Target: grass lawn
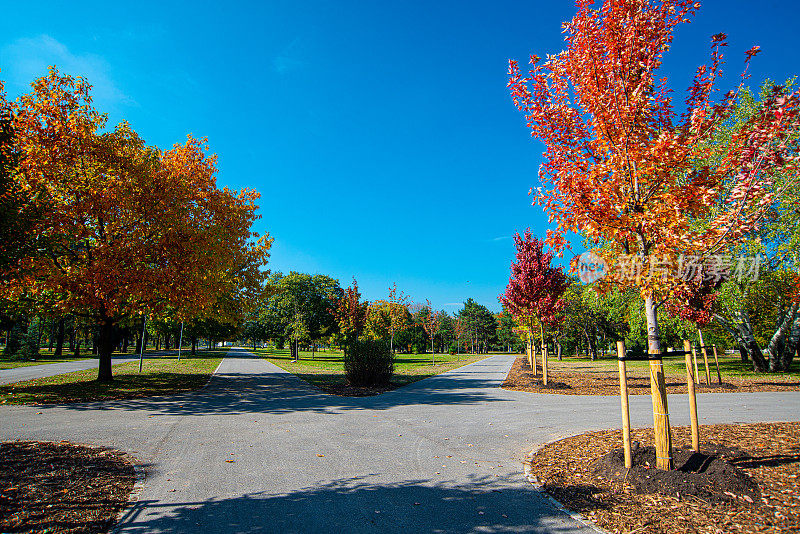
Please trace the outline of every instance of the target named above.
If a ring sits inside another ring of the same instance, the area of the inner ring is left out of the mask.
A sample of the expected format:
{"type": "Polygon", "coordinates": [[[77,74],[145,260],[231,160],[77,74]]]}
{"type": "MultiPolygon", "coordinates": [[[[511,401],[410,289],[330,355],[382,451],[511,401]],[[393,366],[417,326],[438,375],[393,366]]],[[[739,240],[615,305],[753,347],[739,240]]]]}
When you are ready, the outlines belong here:
{"type": "Polygon", "coordinates": [[[143,371],[139,374],[139,362],[130,362],[113,366],[114,381],[110,383],[100,383],[96,381],[97,368],[0,386],[0,404],[46,404],[123,399],[172,394],[195,390],[205,385],[227,351],[226,349],[207,351],[199,351],[195,357],[183,356],[179,362],[173,357],[150,357],[144,360],[143,371]]]}
{"type": "Polygon", "coordinates": [[[77,358],[71,358],[67,357],[59,358],[53,358],[52,356],[44,355],[40,355],[40,357],[33,360],[6,360],[0,359],[0,370],[9,369],[55,363],[62,363],[74,361],[79,361],[89,359],[89,357],[85,356],[77,358]]]}
{"type": "MultiPolygon", "coordinates": [[[[292,362],[288,349],[263,348],[252,351],[285,370],[318,387],[325,389],[346,384],[344,372],[343,353],[339,351],[316,352],[312,357],[312,353],[301,351],[298,362],[292,362]]],[[[395,354],[394,373],[390,383],[398,387],[463,366],[490,356],[486,354],[475,355],[471,354],[452,355],[448,354],[436,354],[436,365],[432,364],[431,354],[395,354]]]]}

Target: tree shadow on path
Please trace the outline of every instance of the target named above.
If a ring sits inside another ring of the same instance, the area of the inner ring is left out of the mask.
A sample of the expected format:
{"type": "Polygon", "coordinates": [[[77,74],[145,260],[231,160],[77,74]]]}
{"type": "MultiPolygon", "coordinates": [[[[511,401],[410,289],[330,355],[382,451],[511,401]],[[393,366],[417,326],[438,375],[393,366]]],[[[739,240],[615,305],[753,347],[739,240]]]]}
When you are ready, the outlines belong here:
{"type": "Polygon", "coordinates": [[[256,493],[233,498],[166,504],[150,501],[139,502],[123,518],[116,532],[129,534],[171,532],[237,533],[346,532],[426,532],[449,533],[480,532],[540,532],[557,533],[596,532],[578,523],[562,512],[555,510],[539,492],[530,486],[521,486],[517,480],[511,487],[509,481],[482,477],[460,485],[445,484],[429,485],[420,480],[391,484],[370,484],[362,477],[340,480],[283,494],[256,493]]]}

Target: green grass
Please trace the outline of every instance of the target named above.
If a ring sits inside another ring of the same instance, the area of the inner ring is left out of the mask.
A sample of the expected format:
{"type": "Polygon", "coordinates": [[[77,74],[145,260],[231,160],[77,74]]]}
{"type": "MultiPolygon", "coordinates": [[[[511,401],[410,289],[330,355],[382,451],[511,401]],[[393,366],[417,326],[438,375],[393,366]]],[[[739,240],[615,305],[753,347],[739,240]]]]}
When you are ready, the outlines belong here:
{"type": "MultiPolygon", "coordinates": [[[[298,362],[292,362],[288,348],[281,350],[268,348],[252,351],[285,370],[314,385],[323,389],[346,384],[344,372],[343,353],[339,351],[315,352],[313,359],[311,352],[300,351],[298,362]]],[[[468,354],[454,355],[436,353],[436,365],[432,364],[431,354],[395,354],[394,373],[390,382],[398,387],[463,366],[490,356],[485,354],[475,355],[468,354]]]]}
{"type": "Polygon", "coordinates": [[[166,395],[195,390],[205,385],[227,351],[223,351],[201,351],[195,357],[183,356],[179,362],[174,357],[152,358],[144,360],[142,374],[138,372],[140,362],[131,362],[112,366],[114,381],[110,383],[97,382],[97,368],[0,386],[0,404],[49,404],[136,398],[159,395],[166,395]]]}

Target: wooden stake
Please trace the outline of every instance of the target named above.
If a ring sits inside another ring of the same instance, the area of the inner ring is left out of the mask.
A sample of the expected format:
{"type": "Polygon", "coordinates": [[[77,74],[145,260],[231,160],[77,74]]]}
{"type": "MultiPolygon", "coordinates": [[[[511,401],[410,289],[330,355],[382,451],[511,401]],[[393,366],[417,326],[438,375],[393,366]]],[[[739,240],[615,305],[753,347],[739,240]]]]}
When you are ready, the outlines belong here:
{"type": "Polygon", "coordinates": [[[526,347],[526,349],[527,357],[529,365],[533,372],[534,376],[536,372],[535,368],[533,364],[532,355],[532,345],[531,340],[529,335],[526,347]]]}
{"type": "Polygon", "coordinates": [[[706,384],[710,386],[710,373],[708,359],[707,350],[703,338],[702,332],[698,327],[698,332],[700,341],[701,349],[704,360],[705,366],[706,380],[706,384]]]}
{"type": "Polygon", "coordinates": [[[699,385],[698,376],[698,370],[696,352],[695,348],[692,345],[691,349],[691,353],[694,364],[694,376],[695,380],[699,385]]]}
{"type": "Polygon", "coordinates": [[[705,346],[702,346],[701,349],[705,365],[706,384],[710,386],[710,372],[708,360],[707,350],[705,346]]]}
{"type": "Polygon", "coordinates": [[[718,379],[718,384],[722,384],[721,374],[720,372],[717,355],[717,350],[716,345],[712,345],[715,362],[718,379]]]}
{"type": "Polygon", "coordinates": [[[618,340],[617,345],[620,385],[620,393],[622,414],[623,430],[623,443],[625,466],[627,468],[631,468],[632,464],[630,430],[630,420],[628,399],[627,386],[627,382],[626,363],[624,359],[625,355],[625,349],[624,342],[618,340]]]}
{"type": "Polygon", "coordinates": [[[547,363],[548,349],[544,344],[541,349],[542,360],[543,378],[543,382],[546,387],[548,380],[548,368],[547,363]]]}
{"type": "MultiPolygon", "coordinates": [[[[656,468],[664,470],[671,470],[673,466],[672,459],[672,447],[665,379],[663,369],[663,362],[658,358],[657,360],[650,360],[650,376],[651,394],[653,409],[656,456],[656,468]]],[[[656,351],[650,354],[658,354],[656,351]]]]}
{"type": "Polygon", "coordinates": [[[692,364],[689,351],[691,347],[689,340],[685,340],[684,345],[687,380],[690,410],[691,428],[692,444],[692,448],[695,452],[699,452],[699,427],[696,402],[695,382],[695,378],[692,373],[692,364]]]}

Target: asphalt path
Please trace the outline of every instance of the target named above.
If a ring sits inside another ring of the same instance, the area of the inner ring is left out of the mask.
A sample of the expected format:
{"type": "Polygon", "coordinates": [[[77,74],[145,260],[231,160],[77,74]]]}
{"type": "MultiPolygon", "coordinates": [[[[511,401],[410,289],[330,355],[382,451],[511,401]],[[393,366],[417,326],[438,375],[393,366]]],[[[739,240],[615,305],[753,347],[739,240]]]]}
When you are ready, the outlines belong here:
{"type": "MultiPolygon", "coordinates": [[[[206,389],[178,396],[45,407],[0,406],[0,439],[67,440],[113,447],[129,452],[140,461],[147,474],[138,502],[125,516],[116,530],[125,533],[176,532],[533,532],[582,533],[594,530],[559,510],[523,477],[523,460],[530,451],[547,442],[586,431],[620,427],[619,397],[589,397],[533,394],[498,389],[515,357],[501,354],[375,397],[352,398],[327,395],[266,361],[236,349],[225,358],[206,389]]],[[[798,420],[800,393],[794,393],[701,394],[698,400],[701,423],[798,420]]],[[[647,426],[653,424],[649,396],[631,396],[632,425],[647,426]]],[[[683,394],[669,397],[672,424],[688,424],[688,400],[683,394]]]]}
{"type": "MultiPolygon", "coordinates": [[[[86,359],[57,363],[36,365],[0,370],[0,385],[46,377],[78,371],[90,369],[99,367],[97,358],[86,359]]],[[[122,357],[118,356],[113,358],[112,365],[138,360],[127,357],[122,357]]]]}

